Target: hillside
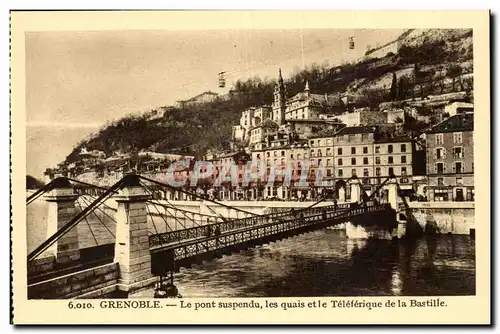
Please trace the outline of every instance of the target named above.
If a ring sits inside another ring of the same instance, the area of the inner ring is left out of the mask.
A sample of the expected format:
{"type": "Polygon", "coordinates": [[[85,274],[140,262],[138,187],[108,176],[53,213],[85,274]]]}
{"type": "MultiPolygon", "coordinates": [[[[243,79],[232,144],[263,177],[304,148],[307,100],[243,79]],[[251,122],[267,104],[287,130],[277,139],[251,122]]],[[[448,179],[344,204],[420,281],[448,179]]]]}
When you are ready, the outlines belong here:
{"type": "MultiPolygon", "coordinates": [[[[401,46],[398,54],[390,54],[378,59],[369,59],[328,68],[313,64],[285,80],[288,95],[292,96],[303,90],[305,81],[309,80],[311,91],[321,94],[327,93],[338,97],[347,94],[353,97],[352,107],[377,107],[379,103],[394,100],[401,100],[459,91],[472,90],[472,30],[439,30],[435,29],[423,30],[417,29],[403,35],[400,40],[401,46]],[[395,75],[397,85],[391,93],[395,75]]],[[[211,148],[228,149],[231,135],[231,126],[238,123],[242,110],[249,107],[272,103],[275,80],[264,81],[257,77],[243,81],[236,82],[228,98],[182,108],[171,108],[160,118],[150,119],[148,115],[136,116],[128,116],[104,127],[94,136],[78,144],[65,160],[67,164],[79,159],[78,154],[83,146],[90,150],[101,150],[108,156],[118,151],[132,153],[145,149],[158,152],[187,154],[199,157],[211,148]]]]}

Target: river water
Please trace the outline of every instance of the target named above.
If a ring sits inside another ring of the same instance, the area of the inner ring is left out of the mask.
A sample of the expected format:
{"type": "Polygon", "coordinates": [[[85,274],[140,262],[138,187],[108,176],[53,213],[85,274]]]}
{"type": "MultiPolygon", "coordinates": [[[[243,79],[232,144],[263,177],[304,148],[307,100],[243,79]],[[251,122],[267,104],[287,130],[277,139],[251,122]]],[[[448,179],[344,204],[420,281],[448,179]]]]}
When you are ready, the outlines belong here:
{"type": "MultiPolygon", "coordinates": [[[[322,230],[294,237],[213,260],[191,268],[184,268],[174,276],[175,283],[183,297],[287,297],[342,296],[427,295],[475,295],[475,241],[468,236],[454,235],[444,235],[433,238],[424,238],[413,243],[383,240],[357,240],[347,239],[343,230],[322,230]]],[[[153,291],[149,290],[136,295],[136,297],[152,297],[153,291]]]]}

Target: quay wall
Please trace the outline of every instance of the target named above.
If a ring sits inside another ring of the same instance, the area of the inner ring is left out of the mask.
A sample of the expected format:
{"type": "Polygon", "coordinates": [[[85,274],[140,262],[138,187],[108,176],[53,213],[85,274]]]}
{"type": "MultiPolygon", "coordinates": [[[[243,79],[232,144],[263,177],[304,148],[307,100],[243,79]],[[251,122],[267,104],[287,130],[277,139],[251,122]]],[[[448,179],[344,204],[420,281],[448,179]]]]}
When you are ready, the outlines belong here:
{"type": "MultiPolygon", "coordinates": [[[[474,202],[407,202],[419,224],[425,229],[426,223],[431,222],[435,222],[441,234],[470,234],[471,230],[475,228],[474,202]]],[[[316,203],[312,201],[303,202],[287,201],[223,201],[224,204],[257,214],[263,214],[287,210],[305,208],[316,203]]],[[[226,217],[237,218],[245,218],[247,214],[234,210],[230,210],[217,204],[205,201],[170,201],[171,204],[180,209],[199,213],[212,215],[211,210],[226,217]]],[[[320,207],[333,204],[330,202],[326,201],[316,205],[320,207]]]]}
{"type": "Polygon", "coordinates": [[[57,299],[80,298],[97,298],[115,291],[117,287],[119,271],[118,267],[118,263],[112,263],[85,270],[40,282],[28,285],[28,299],[57,299]]]}
{"type": "Polygon", "coordinates": [[[474,202],[408,202],[409,205],[415,217],[424,230],[427,223],[435,223],[438,228],[438,232],[444,234],[454,234],[469,235],[475,228],[475,215],[474,202]]]}

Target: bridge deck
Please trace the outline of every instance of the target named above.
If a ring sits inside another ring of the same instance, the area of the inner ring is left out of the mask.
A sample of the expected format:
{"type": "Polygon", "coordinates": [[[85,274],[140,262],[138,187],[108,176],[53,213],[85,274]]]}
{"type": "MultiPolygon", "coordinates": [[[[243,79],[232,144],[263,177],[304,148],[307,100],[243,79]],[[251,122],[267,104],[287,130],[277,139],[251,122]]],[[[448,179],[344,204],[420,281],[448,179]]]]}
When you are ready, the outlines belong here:
{"type": "Polygon", "coordinates": [[[219,236],[212,235],[210,236],[202,235],[184,239],[179,241],[173,241],[166,243],[153,245],[150,249],[152,254],[161,252],[170,253],[170,258],[177,261],[227,248],[233,247],[247,243],[258,243],[264,239],[270,239],[286,234],[297,234],[339,224],[350,218],[368,213],[379,212],[385,211],[390,207],[386,204],[381,204],[347,210],[343,210],[320,212],[317,210],[312,210],[313,212],[301,218],[285,215],[276,218],[272,221],[253,225],[236,227],[222,232],[219,236]]]}

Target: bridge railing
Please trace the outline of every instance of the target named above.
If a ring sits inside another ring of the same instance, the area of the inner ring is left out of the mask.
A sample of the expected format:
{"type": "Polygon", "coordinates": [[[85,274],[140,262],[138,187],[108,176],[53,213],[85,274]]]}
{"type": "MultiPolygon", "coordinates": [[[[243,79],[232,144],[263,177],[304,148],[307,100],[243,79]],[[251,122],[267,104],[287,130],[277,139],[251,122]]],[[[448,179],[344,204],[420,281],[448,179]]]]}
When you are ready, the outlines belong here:
{"type": "Polygon", "coordinates": [[[352,207],[352,203],[341,204],[319,207],[309,208],[305,210],[298,210],[273,213],[259,216],[255,216],[237,219],[216,222],[204,225],[152,235],[149,238],[151,248],[152,247],[172,243],[179,242],[183,240],[204,237],[209,237],[215,234],[216,229],[218,229],[218,233],[223,233],[229,231],[272,222],[281,219],[281,220],[286,218],[295,219],[299,218],[301,212],[306,217],[313,215],[320,215],[325,212],[329,212],[341,210],[347,210],[352,207]]]}

